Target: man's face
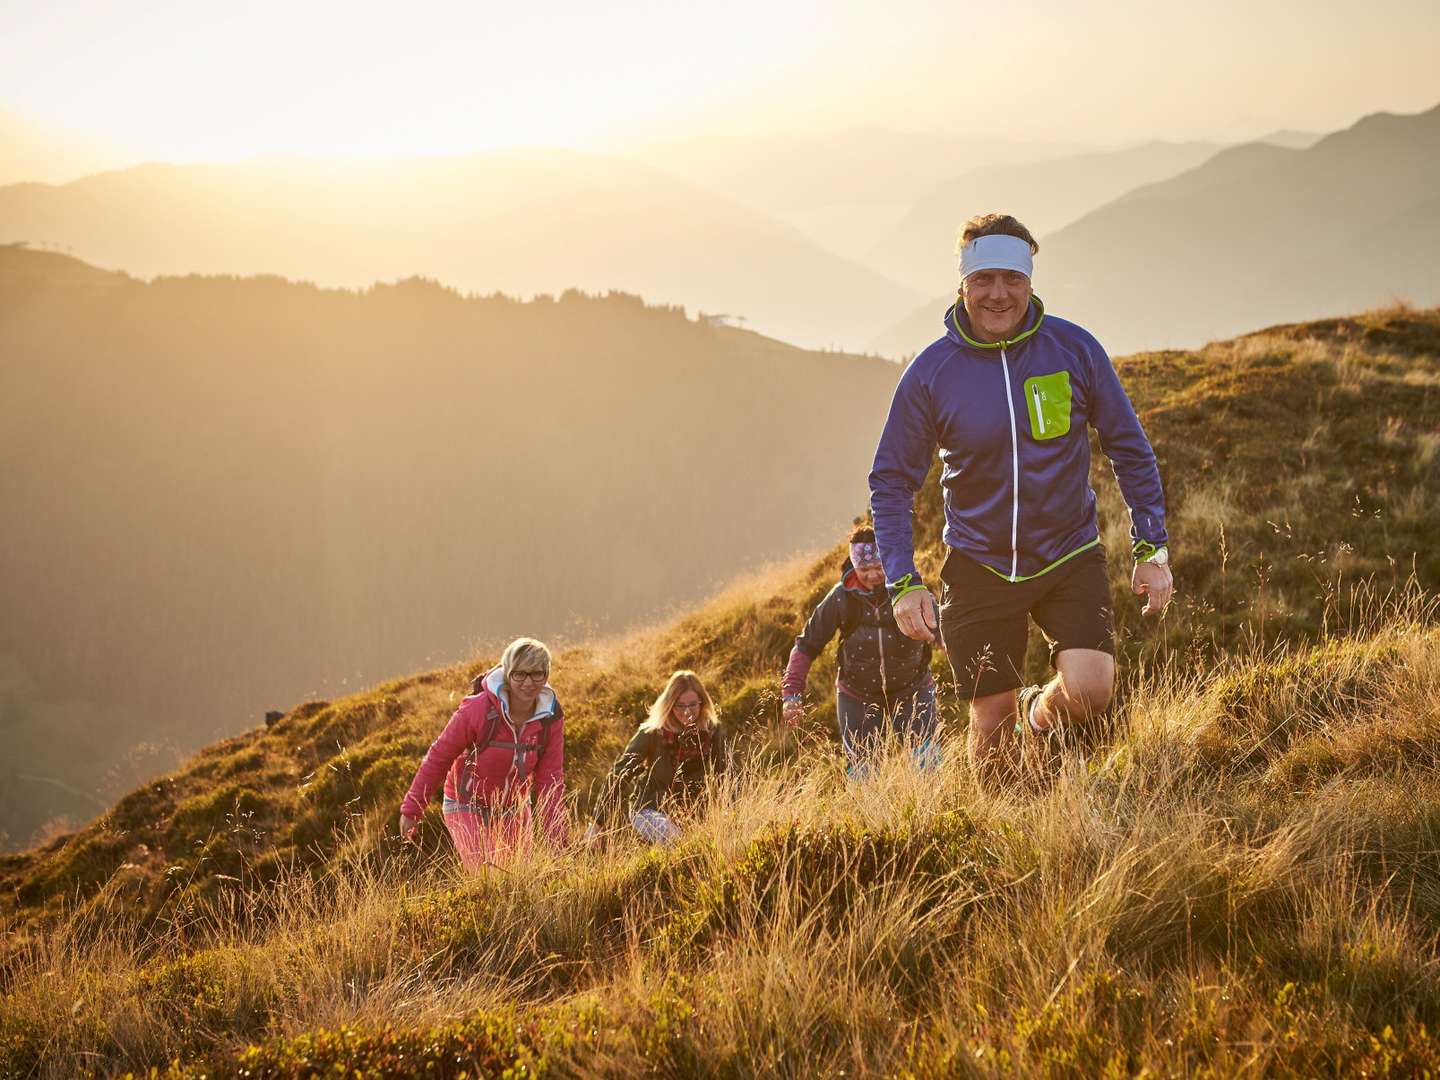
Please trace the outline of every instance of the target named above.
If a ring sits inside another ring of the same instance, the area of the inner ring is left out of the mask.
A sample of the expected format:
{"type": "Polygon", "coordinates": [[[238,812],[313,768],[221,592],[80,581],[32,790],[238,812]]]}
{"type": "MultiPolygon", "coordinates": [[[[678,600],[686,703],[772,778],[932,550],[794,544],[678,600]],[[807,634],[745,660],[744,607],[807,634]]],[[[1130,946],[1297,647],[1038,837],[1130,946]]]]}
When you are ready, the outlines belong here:
{"type": "Polygon", "coordinates": [[[1030,278],[1020,272],[1011,270],[979,270],[964,278],[962,290],[965,310],[977,339],[987,342],[1007,341],[1020,331],[1026,317],[1031,290],[1030,278]]]}

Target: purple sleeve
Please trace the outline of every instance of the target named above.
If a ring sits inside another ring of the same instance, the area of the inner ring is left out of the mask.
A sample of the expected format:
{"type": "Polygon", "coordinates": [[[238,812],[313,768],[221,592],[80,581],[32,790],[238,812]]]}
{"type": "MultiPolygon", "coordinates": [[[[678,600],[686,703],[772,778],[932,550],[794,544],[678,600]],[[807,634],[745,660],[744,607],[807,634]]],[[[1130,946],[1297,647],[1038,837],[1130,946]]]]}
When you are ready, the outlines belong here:
{"type": "Polygon", "coordinates": [[[401,813],[413,819],[422,817],[435,791],[441,786],[448,771],[455,760],[474,739],[466,706],[479,698],[467,699],[453,715],[426,753],[402,804],[401,813]]]}
{"type": "Polygon", "coordinates": [[[909,577],[912,584],[920,581],[914,560],[913,511],[915,496],[923,485],[935,455],[937,441],[929,400],[929,391],[917,366],[923,355],[910,364],[900,379],[877,448],[869,481],[871,496],[870,502],[876,535],[888,582],[893,586],[909,577]]]}
{"type": "Polygon", "coordinates": [[[782,695],[787,697],[803,694],[810,669],[814,659],[797,645],[792,650],[782,682],[782,695]]]}
{"type": "Polygon", "coordinates": [[[1109,461],[1131,515],[1131,539],[1159,547],[1167,544],[1164,497],[1155,453],[1107,354],[1097,343],[1090,352],[1094,384],[1090,421],[1099,436],[1100,446],[1109,461]]]}

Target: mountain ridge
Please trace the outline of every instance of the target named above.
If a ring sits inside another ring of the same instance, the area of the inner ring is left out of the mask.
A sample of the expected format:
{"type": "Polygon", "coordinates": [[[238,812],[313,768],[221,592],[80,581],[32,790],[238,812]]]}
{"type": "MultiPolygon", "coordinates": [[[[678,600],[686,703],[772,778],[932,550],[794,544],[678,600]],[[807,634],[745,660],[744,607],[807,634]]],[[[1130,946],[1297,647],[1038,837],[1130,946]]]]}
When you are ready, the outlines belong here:
{"type": "Polygon", "coordinates": [[[283,164],[145,165],[60,184],[0,187],[0,239],[61,244],[100,264],[121,266],[140,277],[181,273],[273,273],[347,288],[419,273],[471,291],[534,294],[572,289],[634,291],[655,302],[683,303],[707,310],[740,311],[770,335],[816,347],[863,339],[908,290],[868,268],[816,247],[800,230],[638,162],[549,148],[368,165],[283,164]],[[841,301],[822,313],[807,298],[818,290],[841,301]]]}
{"type": "MultiPolygon", "coordinates": [[[[1251,144],[1225,151],[1187,172],[1131,191],[1054,233],[1040,237],[1035,288],[1053,312],[1081,323],[1117,354],[1143,348],[1188,347],[1252,330],[1280,319],[1322,318],[1327,312],[1406,299],[1425,305],[1440,296],[1440,249],[1426,209],[1440,174],[1440,106],[1413,115],[1373,114],[1300,150],[1251,144]],[[1385,236],[1371,235],[1382,224],[1385,236]]],[[[950,301],[938,297],[870,342],[870,347],[890,355],[913,354],[937,337],[930,325],[950,301]]]]}

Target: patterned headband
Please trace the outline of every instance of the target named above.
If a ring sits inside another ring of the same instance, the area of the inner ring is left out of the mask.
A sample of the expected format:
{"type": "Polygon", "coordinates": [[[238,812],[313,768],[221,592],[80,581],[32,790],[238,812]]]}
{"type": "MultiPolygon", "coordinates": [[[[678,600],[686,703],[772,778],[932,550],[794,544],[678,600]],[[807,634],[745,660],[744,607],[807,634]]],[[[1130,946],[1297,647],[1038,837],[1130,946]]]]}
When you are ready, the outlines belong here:
{"type": "Polygon", "coordinates": [[[858,569],[873,566],[880,566],[882,563],[877,544],[872,542],[854,542],[850,544],[850,552],[852,565],[858,569]]]}

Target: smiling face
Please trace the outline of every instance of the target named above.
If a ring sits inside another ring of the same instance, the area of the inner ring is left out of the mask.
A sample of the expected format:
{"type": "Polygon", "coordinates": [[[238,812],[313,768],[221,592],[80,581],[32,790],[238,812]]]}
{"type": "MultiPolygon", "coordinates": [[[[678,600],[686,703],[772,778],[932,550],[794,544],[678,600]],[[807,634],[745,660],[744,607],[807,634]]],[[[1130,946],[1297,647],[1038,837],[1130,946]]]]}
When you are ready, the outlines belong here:
{"type": "Polygon", "coordinates": [[[1011,270],[979,270],[966,277],[962,285],[963,304],[976,340],[987,342],[1006,341],[1018,334],[1023,327],[1031,294],[1031,281],[1025,274],[1011,270]]]}
{"type": "Polygon", "coordinates": [[[700,717],[703,702],[699,694],[693,690],[686,690],[677,699],[672,709],[672,716],[677,723],[684,727],[694,726],[700,717]]]}
{"type": "Polygon", "coordinates": [[[538,667],[533,669],[513,670],[507,682],[511,705],[518,708],[527,708],[534,704],[546,683],[549,673],[543,668],[538,667]]]}
{"type": "Polygon", "coordinates": [[[877,565],[868,565],[854,570],[862,587],[868,591],[873,591],[885,582],[885,572],[883,566],[877,565]]]}

